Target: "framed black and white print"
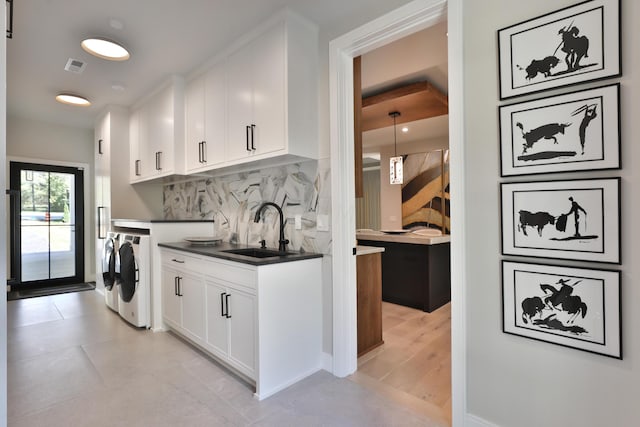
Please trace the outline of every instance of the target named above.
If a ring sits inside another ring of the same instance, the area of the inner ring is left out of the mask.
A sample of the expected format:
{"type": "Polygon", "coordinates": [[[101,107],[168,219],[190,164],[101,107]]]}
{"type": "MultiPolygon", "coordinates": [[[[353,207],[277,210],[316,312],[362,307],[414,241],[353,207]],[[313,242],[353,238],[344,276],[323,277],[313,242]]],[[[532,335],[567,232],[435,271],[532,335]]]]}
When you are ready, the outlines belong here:
{"type": "Polygon", "coordinates": [[[620,0],[589,0],[527,21],[516,24],[498,31],[500,94],[501,99],[573,84],[621,75],[620,32],[620,0]]]}
{"type": "Polygon", "coordinates": [[[499,107],[500,119],[501,176],[518,175],[620,168],[620,154],[619,83],[593,89],[580,91],[547,98],[499,107]]]}
{"type": "Polygon", "coordinates": [[[503,309],[503,332],[621,359],[622,359],[620,293],[620,272],[616,271],[565,267],[506,261],[502,262],[503,309]]]}
{"type": "Polygon", "coordinates": [[[504,255],[514,255],[613,263],[620,263],[620,178],[510,183],[501,183],[502,229],[502,250],[504,255]]]}

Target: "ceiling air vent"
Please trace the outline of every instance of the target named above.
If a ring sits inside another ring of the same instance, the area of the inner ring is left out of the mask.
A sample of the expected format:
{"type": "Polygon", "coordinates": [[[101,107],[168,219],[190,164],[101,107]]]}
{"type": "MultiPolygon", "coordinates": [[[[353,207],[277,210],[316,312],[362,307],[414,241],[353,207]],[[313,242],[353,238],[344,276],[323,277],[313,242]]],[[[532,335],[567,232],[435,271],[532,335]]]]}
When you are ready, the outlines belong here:
{"type": "Polygon", "coordinates": [[[86,63],[83,62],[79,60],[71,58],[69,58],[64,68],[67,71],[75,73],[82,73],[85,67],[86,67],[86,63]]]}

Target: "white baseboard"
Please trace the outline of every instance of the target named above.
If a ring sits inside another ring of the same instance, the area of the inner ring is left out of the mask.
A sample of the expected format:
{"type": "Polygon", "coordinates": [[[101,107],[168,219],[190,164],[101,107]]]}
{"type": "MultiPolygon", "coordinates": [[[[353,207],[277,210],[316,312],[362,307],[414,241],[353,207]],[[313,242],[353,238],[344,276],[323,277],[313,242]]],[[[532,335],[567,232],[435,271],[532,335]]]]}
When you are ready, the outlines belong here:
{"type": "Polygon", "coordinates": [[[472,414],[467,414],[466,417],[465,423],[465,427],[499,427],[499,426],[472,414]]]}

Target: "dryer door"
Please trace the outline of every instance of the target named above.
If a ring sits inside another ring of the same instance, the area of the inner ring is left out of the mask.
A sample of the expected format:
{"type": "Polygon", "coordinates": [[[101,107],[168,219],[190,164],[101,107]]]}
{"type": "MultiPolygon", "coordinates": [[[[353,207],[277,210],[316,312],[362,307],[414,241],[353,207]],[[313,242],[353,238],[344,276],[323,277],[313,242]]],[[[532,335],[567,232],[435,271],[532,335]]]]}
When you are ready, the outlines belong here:
{"type": "Polygon", "coordinates": [[[104,251],[103,250],[102,269],[103,280],[106,290],[112,290],[114,284],[116,279],[116,263],[117,253],[115,249],[115,242],[113,238],[107,238],[105,242],[104,251]]]}
{"type": "Polygon", "coordinates": [[[138,268],[132,244],[129,241],[122,244],[119,250],[120,268],[120,279],[119,281],[120,285],[119,290],[122,300],[127,303],[131,301],[135,293],[138,280],[138,268]]]}

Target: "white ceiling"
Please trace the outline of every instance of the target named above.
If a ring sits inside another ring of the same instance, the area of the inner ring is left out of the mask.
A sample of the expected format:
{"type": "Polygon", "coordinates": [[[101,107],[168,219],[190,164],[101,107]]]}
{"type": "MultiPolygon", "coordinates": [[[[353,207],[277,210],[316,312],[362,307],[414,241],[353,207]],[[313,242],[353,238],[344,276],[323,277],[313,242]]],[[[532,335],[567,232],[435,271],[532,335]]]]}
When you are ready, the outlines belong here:
{"type": "Polygon", "coordinates": [[[108,104],[130,106],[173,74],[186,75],[258,23],[286,6],[317,23],[324,33],[335,37],[408,2],[403,0],[173,0],[19,0],[14,2],[14,39],[7,39],[7,114],[75,127],[92,128],[95,117],[108,104]],[[107,37],[119,41],[131,51],[131,60],[124,62],[109,62],[92,56],[82,50],[79,42],[89,36],[107,37]],[[87,96],[94,104],[86,109],[55,103],[54,96],[64,90],[87,96]],[[64,66],[70,57],[87,63],[86,69],[79,75],[64,71],[64,66]],[[113,28],[110,24],[112,18],[124,24],[122,29],[113,28]],[[122,91],[112,89],[113,85],[125,86],[122,91]]]}
{"type": "MultiPolygon", "coordinates": [[[[363,96],[368,96],[410,83],[427,80],[444,93],[448,93],[447,27],[445,22],[436,25],[370,52],[362,56],[362,84],[363,96]]],[[[402,133],[398,124],[397,140],[398,144],[448,137],[448,115],[411,122],[405,125],[409,128],[409,133],[402,133]]],[[[390,119],[389,127],[363,132],[363,146],[366,152],[375,152],[375,147],[393,144],[393,137],[392,120],[390,119]]]]}

